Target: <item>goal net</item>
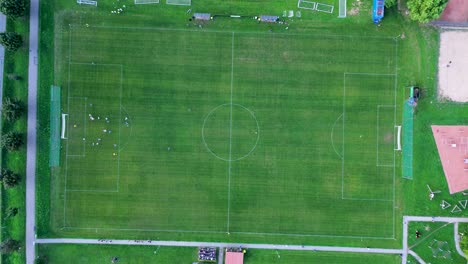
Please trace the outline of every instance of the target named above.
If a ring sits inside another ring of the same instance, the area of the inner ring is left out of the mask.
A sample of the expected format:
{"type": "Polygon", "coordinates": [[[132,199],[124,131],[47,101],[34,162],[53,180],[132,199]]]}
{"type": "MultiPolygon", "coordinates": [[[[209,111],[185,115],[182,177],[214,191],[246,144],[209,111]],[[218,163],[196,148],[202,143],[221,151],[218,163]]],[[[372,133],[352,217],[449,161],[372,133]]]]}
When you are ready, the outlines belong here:
{"type": "Polygon", "coordinates": [[[77,3],[81,5],[81,4],[90,5],[97,6],[97,1],[87,0],[77,0],[77,3]]]}
{"type": "Polygon", "coordinates": [[[159,2],[159,0],[135,0],[134,3],[137,4],[158,4],[159,2]]]}
{"type": "Polygon", "coordinates": [[[167,0],[166,3],[166,4],[173,5],[181,5],[190,6],[191,4],[191,0],[167,0]]]}
{"type": "Polygon", "coordinates": [[[347,9],[346,4],[347,6],[347,1],[345,0],[339,0],[339,13],[338,17],[341,18],[345,18],[346,16],[347,9]]]}
{"type": "Polygon", "coordinates": [[[60,106],[61,100],[61,92],[60,87],[56,86],[51,86],[50,94],[51,98],[50,107],[50,141],[49,166],[54,167],[59,166],[60,154],[60,122],[61,104],[60,106]]]}

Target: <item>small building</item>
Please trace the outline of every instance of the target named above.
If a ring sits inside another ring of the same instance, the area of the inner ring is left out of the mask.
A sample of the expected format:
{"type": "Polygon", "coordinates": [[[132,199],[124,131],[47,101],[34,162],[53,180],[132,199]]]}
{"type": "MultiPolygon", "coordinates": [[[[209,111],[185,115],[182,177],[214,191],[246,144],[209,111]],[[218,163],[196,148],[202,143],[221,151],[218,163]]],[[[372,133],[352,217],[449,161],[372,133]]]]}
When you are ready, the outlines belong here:
{"type": "Polygon", "coordinates": [[[211,14],[209,13],[195,13],[193,17],[193,19],[198,20],[204,20],[206,21],[211,19],[211,14]]]}
{"type": "Polygon", "coordinates": [[[278,21],[279,21],[279,16],[260,16],[260,19],[258,19],[262,22],[270,23],[274,23],[278,21]]]}
{"type": "Polygon", "coordinates": [[[225,257],[225,264],[243,264],[244,253],[242,252],[233,252],[227,251],[225,257]]]}

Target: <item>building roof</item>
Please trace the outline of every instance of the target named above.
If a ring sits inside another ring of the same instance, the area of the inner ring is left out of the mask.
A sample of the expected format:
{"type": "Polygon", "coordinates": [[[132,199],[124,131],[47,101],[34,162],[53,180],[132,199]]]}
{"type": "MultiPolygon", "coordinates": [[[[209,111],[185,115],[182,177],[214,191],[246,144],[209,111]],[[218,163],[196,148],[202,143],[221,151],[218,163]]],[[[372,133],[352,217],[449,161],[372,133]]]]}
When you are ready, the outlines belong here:
{"type": "Polygon", "coordinates": [[[242,252],[231,252],[227,251],[225,257],[225,264],[243,264],[244,253],[242,252]]]}
{"type": "Polygon", "coordinates": [[[275,22],[280,18],[277,16],[266,16],[264,15],[260,17],[260,20],[264,22],[275,22]]]}

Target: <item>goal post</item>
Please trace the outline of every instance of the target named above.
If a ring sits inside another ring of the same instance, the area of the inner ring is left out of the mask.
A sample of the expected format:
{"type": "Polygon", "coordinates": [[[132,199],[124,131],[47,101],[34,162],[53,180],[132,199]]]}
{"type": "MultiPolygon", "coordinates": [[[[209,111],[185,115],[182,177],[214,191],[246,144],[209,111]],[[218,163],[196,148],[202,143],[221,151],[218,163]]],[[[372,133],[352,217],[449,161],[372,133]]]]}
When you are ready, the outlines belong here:
{"type": "Polygon", "coordinates": [[[397,126],[395,127],[397,130],[397,138],[396,136],[397,143],[397,147],[394,149],[397,151],[401,151],[401,126],[397,126]]]}

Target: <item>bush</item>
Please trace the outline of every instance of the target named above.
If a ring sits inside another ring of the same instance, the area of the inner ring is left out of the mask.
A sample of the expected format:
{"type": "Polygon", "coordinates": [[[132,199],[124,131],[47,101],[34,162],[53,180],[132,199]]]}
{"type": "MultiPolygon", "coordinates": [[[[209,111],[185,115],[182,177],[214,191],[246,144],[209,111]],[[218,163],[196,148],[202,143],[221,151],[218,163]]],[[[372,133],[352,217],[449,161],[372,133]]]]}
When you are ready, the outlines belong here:
{"type": "Polygon", "coordinates": [[[24,0],[0,0],[0,12],[13,19],[19,17],[24,16],[26,12],[26,6],[27,8],[26,1],[24,0]]]}
{"type": "Polygon", "coordinates": [[[411,19],[419,22],[426,23],[432,20],[438,19],[445,8],[448,0],[409,0],[407,4],[410,12],[410,17],[411,19]]]}
{"type": "Polygon", "coordinates": [[[2,44],[4,46],[6,50],[11,51],[13,52],[17,50],[22,46],[23,42],[22,38],[19,34],[12,32],[2,32],[4,33],[0,33],[0,44],[2,44]]]}
{"type": "Polygon", "coordinates": [[[23,103],[20,101],[16,99],[12,99],[8,97],[7,97],[3,103],[2,106],[2,113],[6,120],[12,122],[16,121],[23,113],[25,109],[23,103]]]}
{"type": "Polygon", "coordinates": [[[23,135],[19,133],[15,132],[9,132],[5,134],[4,134],[1,139],[1,145],[9,151],[15,151],[17,150],[24,144],[23,139],[23,135]]]}
{"type": "Polygon", "coordinates": [[[385,6],[386,8],[390,8],[396,5],[398,1],[399,0],[385,0],[385,6]]]}

